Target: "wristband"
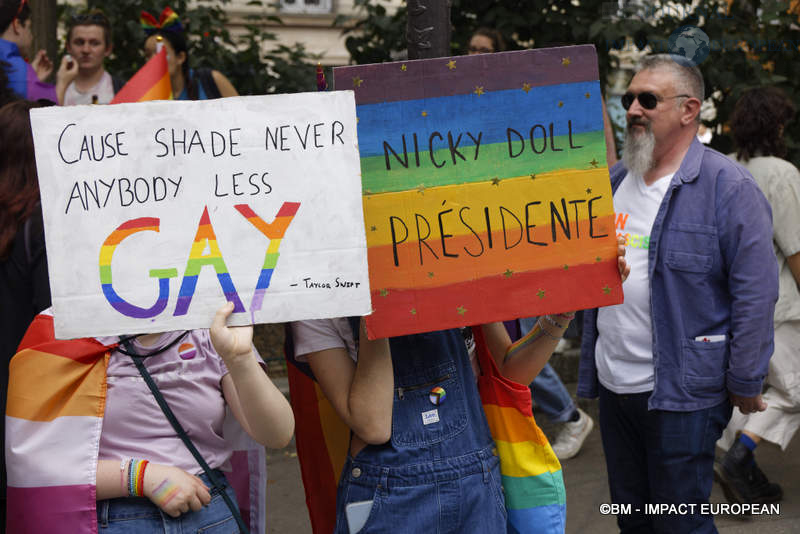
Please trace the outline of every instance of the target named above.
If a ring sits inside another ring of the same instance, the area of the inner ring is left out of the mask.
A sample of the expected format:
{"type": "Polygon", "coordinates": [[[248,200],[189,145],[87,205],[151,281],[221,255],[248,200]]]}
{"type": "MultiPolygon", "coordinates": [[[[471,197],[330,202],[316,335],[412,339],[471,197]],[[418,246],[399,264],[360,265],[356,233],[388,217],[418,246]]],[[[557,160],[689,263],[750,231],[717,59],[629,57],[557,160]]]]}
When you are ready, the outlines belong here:
{"type": "Polygon", "coordinates": [[[556,316],[564,319],[571,320],[575,318],[576,314],[575,312],[570,312],[572,313],[561,313],[556,316]]]}
{"type": "Polygon", "coordinates": [[[541,323],[541,318],[537,320],[537,324],[538,323],[541,330],[544,334],[554,340],[559,341],[561,338],[561,336],[555,336],[549,332],[547,330],[541,323]]]}
{"type": "Polygon", "coordinates": [[[127,492],[126,468],[126,465],[129,459],[122,459],[120,463],[120,487],[123,492],[127,492]]]}
{"type": "Polygon", "coordinates": [[[545,315],[544,318],[548,323],[560,329],[566,329],[568,325],[563,325],[554,320],[551,315],[545,315]]]}

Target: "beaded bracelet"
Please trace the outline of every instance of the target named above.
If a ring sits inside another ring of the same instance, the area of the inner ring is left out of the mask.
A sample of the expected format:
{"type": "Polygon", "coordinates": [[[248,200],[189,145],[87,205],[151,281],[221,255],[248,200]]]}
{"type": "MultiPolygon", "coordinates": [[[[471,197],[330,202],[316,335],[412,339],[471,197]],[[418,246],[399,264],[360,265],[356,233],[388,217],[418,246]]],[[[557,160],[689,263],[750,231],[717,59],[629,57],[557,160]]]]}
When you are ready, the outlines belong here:
{"type": "Polygon", "coordinates": [[[572,313],[565,313],[557,314],[557,317],[563,318],[569,320],[571,320],[575,318],[576,314],[575,312],[570,312],[572,313]]]}
{"type": "Polygon", "coordinates": [[[554,320],[551,315],[545,315],[544,318],[548,323],[560,329],[566,329],[568,325],[563,325],[554,320]]]}
{"type": "Polygon", "coordinates": [[[143,483],[145,470],[149,460],[137,459],[131,459],[128,468],[128,494],[132,497],[143,497],[144,495],[143,483]]]}
{"type": "Polygon", "coordinates": [[[559,341],[561,338],[561,336],[555,336],[549,332],[547,330],[541,322],[541,318],[540,318],[536,320],[539,326],[539,327],[544,334],[554,340],[559,341]]]}

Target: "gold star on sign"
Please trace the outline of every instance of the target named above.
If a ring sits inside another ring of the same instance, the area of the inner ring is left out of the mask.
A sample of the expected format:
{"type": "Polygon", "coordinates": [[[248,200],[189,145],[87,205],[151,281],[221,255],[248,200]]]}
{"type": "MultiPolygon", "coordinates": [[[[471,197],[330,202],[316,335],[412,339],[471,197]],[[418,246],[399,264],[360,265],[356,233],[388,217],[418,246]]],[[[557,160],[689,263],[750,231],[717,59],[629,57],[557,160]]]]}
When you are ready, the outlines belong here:
{"type": "Polygon", "coordinates": [[[543,289],[539,289],[537,293],[537,296],[541,299],[545,297],[545,292],[543,289]]]}
{"type": "Polygon", "coordinates": [[[407,71],[407,66],[406,64],[402,64],[400,68],[402,72],[403,71],[407,71]]]}
{"type": "Polygon", "coordinates": [[[590,94],[588,91],[586,94],[585,92],[585,96],[587,99],[590,98],[590,94]]]}
{"type": "Polygon", "coordinates": [[[449,70],[453,70],[456,69],[456,61],[454,60],[450,60],[447,64],[447,66],[449,70]]]}
{"type": "Polygon", "coordinates": [[[567,66],[570,65],[571,61],[569,57],[563,57],[562,60],[562,64],[563,66],[567,66]]]}
{"type": "Polygon", "coordinates": [[[509,269],[508,269],[502,274],[507,278],[511,278],[513,275],[513,271],[509,269]]]}
{"type": "Polygon", "coordinates": [[[565,271],[569,269],[569,265],[567,264],[566,263],[563,267],[563,268],[565,271]]]}
{"type": "Polygon", "coordinates": [[[531,85],[528,83],[526,82],[524,83],[522,88],[525,93],[526,91],[526,95],[531,89],[531,85]]]}
{"type": "Polygon", "coordinates": [[[530,176],[531,179],[534,180],[535,180],[537,175],[535,174],[537,173],[531,173],[530,176]]]}
{"type": "Polygon", "coordinates": [[[417,192],[424,195],[425,187],[424,185],[420,185],[417,189],[417,192]]]}
{"type": "Polygon", "coordinates": [[[417,312],[415,308],[412,308],[410,311],[410,312],[412,315],[416,315],[417,312]]]}
{"type": "Polygon", "coordinates": [[[474,93],[479,96],[480,96],[485,93],[483,86],[476,86],[475,89],[474,93]]]}
{"type": "Polygon", "coordinates": [[[364,80],[357,76],[352,79],[354,88],[357,88],[361,86],[364,80]]]}
{"type": "Polygon", "coordinates": [[[599,256],[598,256],[595,258],[596,262],[601,262],[602,260],[603,259],[599,256]]]}
{"type": "Polygon", "coordinates": [[[608,285],[605,285],[602,290],[606,295],[610,294],[611,290],[608,285]]]}
{"type": "Polygon", "coordinates": [[[428,272],[428,276],[429,278],[433,278],[434,277],[434,273],[432,272],[428,272]]]}
{"type": "Polygon", "coordinates": [[[466,312],[467,310],[463,306],[459,306],[456,310],[458,314],[463,316],[466,312]]]}
{"type": "Polygon", "coordinates": [[[374,231],[373,232],[377,230],[377,227],[373,225],[373,226],[370,227],[370,231],[374,231]]]}
{"type": "Polygon", "coordinates": [[[594,157],[593,160],[590,162],[589,162],[592,167],[597,169],[598,163],[594,157]]]}
{"type": "Polygon", "coordinates": [[[386,297],[387,295],[388,297],[389,291],[383,288],[381,289],[380,290],[380,296],[382,297],[386,297]]]}
{"type": "Polygon", "coordinates": [[[587,194],[591,194],[592,193],[592,189],[591,188],[587,188],[586,191],[587,194]]]}
{"type": "Polygon", "coordinates": [[[494,177],[491,182],[492,182],[492,185],[499,186],[501,180],[497,177],[494,177]]]}
{"type": "Polygon", "coordinates": [[[428,115],[427,111],[423,110],[421,113],[422,116],[425,117],[428,115]]]}
{"type": "Polygon", "coordinates": [[[558,107],[560,108],[564,106],[564,105],[563,101],[559,101],[558,103],[558,107]]]}

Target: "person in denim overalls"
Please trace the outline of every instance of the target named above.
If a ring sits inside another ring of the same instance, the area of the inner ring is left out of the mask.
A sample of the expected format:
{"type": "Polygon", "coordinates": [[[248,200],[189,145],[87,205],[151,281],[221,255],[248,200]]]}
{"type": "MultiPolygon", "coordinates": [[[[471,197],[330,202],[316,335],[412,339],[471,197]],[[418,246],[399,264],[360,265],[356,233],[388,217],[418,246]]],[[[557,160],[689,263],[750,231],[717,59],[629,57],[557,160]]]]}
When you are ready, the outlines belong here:
{"type": "MultiPolygon", "coordinates": [[[[458,329],[368,341],[362,320],[328,319],[292,323],[292,335],[296,360],[308,362],[318,383],[336,411],[352,431],[349,452],[338,484],[336,534],[384,532],[418,532],[424,530],[440,533],[505,533],[507,521],[498,460],[476,385],[476,373],[463,334],[458,329]],[[348,521],[348,506],[359,502],[360,514],[352,514],[348,521]]],[[[569,322],[571,314],[544,318],[532,334],[512,344],[501,322],[481,326],[488,346],[506,378],[528,384],[544,365],[569,322]]]]}

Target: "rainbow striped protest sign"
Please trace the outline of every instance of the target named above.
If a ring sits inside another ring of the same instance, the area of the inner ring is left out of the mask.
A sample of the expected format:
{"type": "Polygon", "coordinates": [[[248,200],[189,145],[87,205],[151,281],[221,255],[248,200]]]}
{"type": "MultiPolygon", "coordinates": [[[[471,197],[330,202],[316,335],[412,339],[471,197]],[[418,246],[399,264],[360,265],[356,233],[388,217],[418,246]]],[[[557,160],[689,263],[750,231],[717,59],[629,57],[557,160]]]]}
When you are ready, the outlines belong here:
{"type": "Polygon", "coordinates": [[[200,102],[161,101],[131,104],[37,109],[31,114],[42,199],[56,336],[63,338],[128,334],[208,327],[215,312],[226,300],[234,304],[233,325],[368,314],[370,306],[356,133],[355,105],[352,91],[231,98],[200,102]]]}
{"type": "Polygon", "coordinates": [[[596,55],[593,46],[570,47],[334,68],[335,87],[355,91],[373,313],[367,323],[370,337],[390,336],[619,303],[623,297],[617,269],[613,206],[605,154],[602,107],[596,55]]]}

